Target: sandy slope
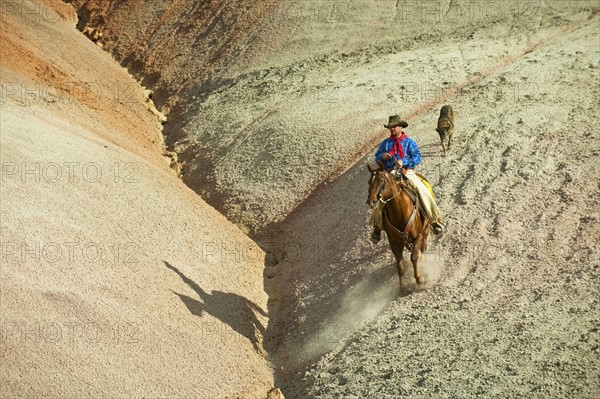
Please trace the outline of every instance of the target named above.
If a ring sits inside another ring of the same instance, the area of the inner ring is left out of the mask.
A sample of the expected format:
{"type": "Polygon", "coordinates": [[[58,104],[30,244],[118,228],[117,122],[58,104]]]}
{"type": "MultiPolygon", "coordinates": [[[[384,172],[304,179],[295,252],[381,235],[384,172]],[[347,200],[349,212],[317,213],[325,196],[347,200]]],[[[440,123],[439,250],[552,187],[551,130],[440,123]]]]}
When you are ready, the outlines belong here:
{"type": "Polygon", "coordinates": [[[2,180],[1,185],[0,372],[0,396],[72,398],[91,397],[265,397],[274,380],[262,345],[262,333],[267,323],[262,271],[265,253],[180,181],[160,154],[160,122],[148,111],[142,89],[108,55],[78,32],[72,22],[63,21],[44,3],[18,1],[19,8],[3,8],[0,32],[2,100],[0,111],[2,180]]]}

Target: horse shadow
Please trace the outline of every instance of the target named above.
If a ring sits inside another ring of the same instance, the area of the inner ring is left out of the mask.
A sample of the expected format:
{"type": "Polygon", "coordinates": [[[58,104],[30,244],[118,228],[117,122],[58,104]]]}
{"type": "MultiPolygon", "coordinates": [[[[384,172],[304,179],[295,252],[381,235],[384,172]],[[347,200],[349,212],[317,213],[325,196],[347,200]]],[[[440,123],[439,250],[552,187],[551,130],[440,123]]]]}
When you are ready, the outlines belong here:
{"type": "Polygon", "coordinates": [[[198,299],[192,298],[186,295],[173,291],[185,305],[193,315],[200,316],[205,312],[231,327],[235,331],[249,340],[258,353],[264,354],[265,351],[259,338],[265,334],[265,328],[258,318],[257,313],[263,316],[267,316],[266,312],[253,302],[242,296],[236,294],[213,290],[211,293],[207,293],[195,282],[188,277],[177,268],[166,261],[163,261],[166,267],[174,272],[198,295],[198,299]]]}

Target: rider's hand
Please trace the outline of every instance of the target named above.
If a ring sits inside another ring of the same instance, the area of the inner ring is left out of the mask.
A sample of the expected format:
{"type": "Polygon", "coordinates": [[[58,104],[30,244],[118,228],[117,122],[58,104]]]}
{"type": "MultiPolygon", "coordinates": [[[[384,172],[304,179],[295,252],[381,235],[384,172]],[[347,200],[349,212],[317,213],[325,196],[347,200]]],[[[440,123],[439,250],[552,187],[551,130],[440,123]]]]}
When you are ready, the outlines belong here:
{"type": "Polygon", "coordinates": [[[384,160],[388,160],[392,158],[392,157],[389,153],[385,153],[384,155],[383,153],[382,159],[384,160]]]}
{"type": "Polygon", "coordinates": [[[403,164],[401,160],[398,160],[397,159],[396,164],[398,168],[402,168],[403,164]]]}

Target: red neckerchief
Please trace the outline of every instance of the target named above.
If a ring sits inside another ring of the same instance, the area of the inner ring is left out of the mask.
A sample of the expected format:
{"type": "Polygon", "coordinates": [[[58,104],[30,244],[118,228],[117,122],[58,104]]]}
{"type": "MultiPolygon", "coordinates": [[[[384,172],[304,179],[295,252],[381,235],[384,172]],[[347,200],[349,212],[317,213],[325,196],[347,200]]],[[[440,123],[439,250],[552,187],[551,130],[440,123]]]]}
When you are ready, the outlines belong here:
{"type": "Polygon", "coordinates": [[[404,153],[403,148],[401,144],[401,141],[406,138],[407,138],[406,132],[402,132],[402,135],[398,138],[391,136],[389,137],[394,141],[394,145],[390,152],[389,152],[391,156],[393,156],[397,153],[400,157],[402,159],[404,159],[404,153]]]}

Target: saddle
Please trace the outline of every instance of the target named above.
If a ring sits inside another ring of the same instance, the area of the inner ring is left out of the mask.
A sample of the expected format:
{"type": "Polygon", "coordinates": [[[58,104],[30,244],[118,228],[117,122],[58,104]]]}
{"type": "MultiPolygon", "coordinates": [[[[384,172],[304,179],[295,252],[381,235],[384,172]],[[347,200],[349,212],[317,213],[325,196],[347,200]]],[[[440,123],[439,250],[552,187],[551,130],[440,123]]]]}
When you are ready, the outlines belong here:
{"type": "MultiPolygon", "coordinates": [[[[428,228],[429,222],[425,210],[422,205],[417,191],[412,182],[402,173],[395,173],[394,175],[396,183],[401,190],[405,192],[412,201],[415,207],[416,213],[417,211],[420,216],[426,230],[428,228]]],[[[405,232],[397,231],[400,235],[408,239],[408,231],[412,225],[414,216],[414,212],[405,229],[405,232]]],[[[426,186],[433,194],[430,183],[420,174],[416,173],[416,174],[426,186]]],[[[383,215],[389,225],[390,224],[386,210],[383,210],[383,215]]]]}
{"type": "MultiPolygon", "coordinates": [[[[397,172],[399,173],[392,173],[397,183],[400,184],[401,181],[404,181],[408,183],[413,191],[414,192],[416,193],[416,188],[415,190],[411,181],[410,183],[410,180],[406,178],[404,174],[397,172]]],[[[435,195],[433,191],[431,183],[425,178],[422,174],[415,172],[415,174],[428,189],[433,199],[434,198],[435,200],[435,195]]]]}
{"type": "MultiPolygon", "coordinates": [[[[417,191],[412,182],[403,174],[398,172],[393,174],[394,178],[400,189],[406,193],[418,209],[419,212],[423,220],[427,220],[426,215],[417,191]]],[[[425,185],[429,190],[433,198],[435,198],[431,185],[425,177],[418,173],[415,173],[419,178],[425,185]]]]}
{"type": "MultiPolygon", "coordinates": [[[[423,221],[427,220],[425,211],[422,205],[417,191],[412,182],[406,177],[402,174],[399,175],[402,176],[398,179],[396,179],[396,183],[399,185],[400,189],[406,193],[415,205],[423,221]]],[[[431,187],[427,184],[428,188],[431,187]]],[[[422,176],[418,175],[420,178],[422,176]]]]}

